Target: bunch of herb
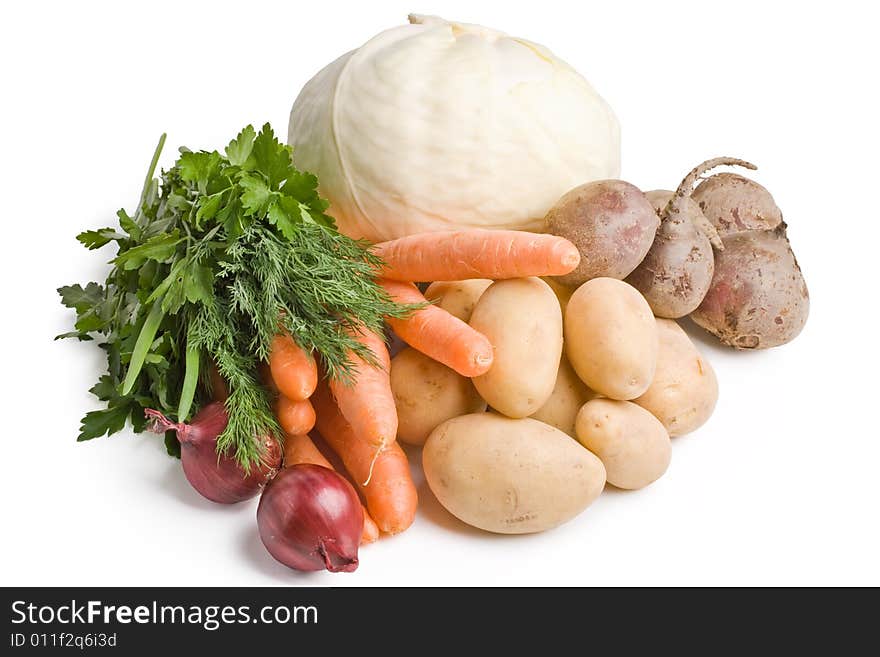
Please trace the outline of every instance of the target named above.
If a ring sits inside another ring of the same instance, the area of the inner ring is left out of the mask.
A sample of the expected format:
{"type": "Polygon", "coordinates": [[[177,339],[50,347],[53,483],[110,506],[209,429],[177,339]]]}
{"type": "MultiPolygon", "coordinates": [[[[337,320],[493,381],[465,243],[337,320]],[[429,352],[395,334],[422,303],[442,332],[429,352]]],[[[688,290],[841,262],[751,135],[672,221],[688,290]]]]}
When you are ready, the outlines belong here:
{"type": "MultiPolygon", "coordinates": [[[[304,350],[318,354],[329,377],[346,381],[352,376],[352,352],[375,364],[372,353],[351,336],[359,330],[382,331],[384,317],[402,317],[413,308],[394,303],[372,278],[380,262],[368,250],[368,244],[341,235],[326,212],[328,205],[317,193],[317,178],[294,168],[290,147],[278,141],[267,123],[258,134],[250,125],[226,146],[225,153],[181,150],[175,166],[153,178],[165,138],[158,142],[135,213],[117,212],[119,227],[85,231],[76,238],[90,250],[114,243],[118,249],[104,286],[94,282],[58,288],[64,305],[76,310],[75,330],[57,337],[90,340],[97,336],[107,358],[107,371],[90,390],[107,406],[84,416],[78,440],[87,440],[121,430],[129,418],[136,433],[145,429],[144,409],[154,408],[185,423],[210,396],[209,366],[213,362],[228,385],[228,425],[219,438],[218,450],[234,455],[246,470],[262,459],[259,436],[280,435],[268,391],[260,384],[257,368],[267,357],[273,336],[286,330],[304,350]]],[[[180,448],[172,435],[165,436],[170,454],[180,448]]]]}

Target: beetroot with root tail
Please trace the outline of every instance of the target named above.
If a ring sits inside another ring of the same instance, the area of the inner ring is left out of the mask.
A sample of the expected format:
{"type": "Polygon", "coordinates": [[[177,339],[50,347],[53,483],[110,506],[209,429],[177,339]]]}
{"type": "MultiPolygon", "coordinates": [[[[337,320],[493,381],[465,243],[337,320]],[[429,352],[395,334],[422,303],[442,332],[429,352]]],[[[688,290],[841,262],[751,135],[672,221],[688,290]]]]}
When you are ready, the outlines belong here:
{"type": "Polygon", "coordinates": [[[257,466],[253,466],[247,473],[234,458],[217,452],[217,439],[227,425],[228,418],[224,404],[220,402],[212,402],[201,409],[189,424],[172,422],[161,413],[150,408],[145,411],[151,430],[159,434],[174,429],[181,447],[181,461],[185,476],[194,489],[206,498],[217,503],[230,504],[242,501],[256,496],[281,465],[281,450],[277,440],[269,437],[263,437],[263,461],[257,466]]]}
{"type": "Polygon", "coordinates": [[[697,308],[709,290],[714,272],[713,248],[723,249],[722,242],[713,225],[706,219],[697,203],[691,199],[694,186],[702,175],[713,168],[724,165],[736,165],[755,170],[754,165],[736,158],[720,157],[703,162],[688,173],[675,192],[659,190],[645,194],[660,218],[660,225],[649,252],[639,266],[625,280],[642,293],[656,316],[673,319],[687,315],[697,308]]]}
{"type": "Polygon", "coordinates": [[[723,343],[738,349],[762,349],[782,345],[794,339],[803,329],[809,313],[809,293],[801,270],[791,248],[782,214],[769,192],[759,184],[749,179],[728,173],[711,176],[699,185],[692,195],[707,219],[711,221],[721,236],[725,249],[716,254],[714,276],[709,290],[699,307],[690,314],[694,322],[718,337],[723,343]]]}
{"type": "Polygon", "coordinates": [[[358,549],[363,531],[364,514],[358,495],[350,483],[332,469],[313,464],[296,464],[281,471],[266,487],[261,496],[257,512],[259,534],[264,546],[275,559],[293,569],[304,571],[352,572],[358,567],[358,549]]]}

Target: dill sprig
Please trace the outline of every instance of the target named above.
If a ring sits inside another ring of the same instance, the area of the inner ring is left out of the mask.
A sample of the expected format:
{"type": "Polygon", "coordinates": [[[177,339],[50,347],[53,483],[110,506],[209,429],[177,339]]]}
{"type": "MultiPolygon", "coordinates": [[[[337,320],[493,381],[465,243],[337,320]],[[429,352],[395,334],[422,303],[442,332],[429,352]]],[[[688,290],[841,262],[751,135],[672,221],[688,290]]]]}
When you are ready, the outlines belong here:
{"type": "MultiPolygon", "coordinates": [[[[384,317],[402,317],[414,307],[394,303],[372,277],[380,262],[365,243],[339,234],[317,190],[317,178],[294,168],[290,147],[279,142],[267,123],[258,134],[248,125],[221,153],[182,149],[176,164],[157,179],[153,177],[165,135],[153,157],[135,216],[118,211],[119,227],[82,232],[77,239],[92,250],[114,241],[118,250],[106,283],[60,287],[62,302],[77,311],[75,330],[61,336],[88,340],[98,335],[107,355],[108,369],[91,391],[108,406],[84,416],[79,441],[119,431],[129,417],[136,432],[144,429],[144,408],[155,407],[180,422],[187,421],[210,397],[209,367],[213,363],[228,385],[228,425],[219,438],[218,450],[233,455],[247,469],[263,458],[260,436],[281,434],[267,389],[259,382],[258,366],[267,359],[273,337],[287,331],[304,350],[317,353],[329,378],[350,382],[353,353],[373,363],[373,354],[353,337],[361,330],[382,331],[384,317]]],[[[171,435],[165,440],[172,454],[180,447],[171,435]]]]}

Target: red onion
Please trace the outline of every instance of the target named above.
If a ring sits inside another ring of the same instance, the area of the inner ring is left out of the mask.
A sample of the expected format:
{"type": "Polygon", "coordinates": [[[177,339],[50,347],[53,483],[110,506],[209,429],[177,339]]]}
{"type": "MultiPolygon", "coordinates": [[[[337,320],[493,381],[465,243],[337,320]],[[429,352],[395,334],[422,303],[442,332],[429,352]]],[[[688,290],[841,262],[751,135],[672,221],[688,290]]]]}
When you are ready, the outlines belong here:
{"type": "Polygon", "coordinates": [[[255,496],[280,467],[281,453],[278,442],[271,438],[265,438],[265,458],[262,464],[246,473],[234,458],[218,453],[216,448],[217,438],[227,425],[228,418],[224,404],[220,402],[213,402],[202,408],[189,424],[172,422],[158,411],[148,408],[145,412],[152,430],[159,433],[174,429],[181,446],[181,461],[186,478],[196,491],[211,501],[227,504],[235,503],[255,496]]]}
{"type": "Polygon", "coordinates": [[[257,519],[261,540],[271,555],[280,562],[294,569],[305,571],[328,570],[332,572],[352,572],[358,567],[358,548],[363,530],[364,516],[358,496],[351,484],[337,473],[325,467],[311,464],[298,464],[281,470],[266,487],[261,496],[257,513],[257,519]]]}

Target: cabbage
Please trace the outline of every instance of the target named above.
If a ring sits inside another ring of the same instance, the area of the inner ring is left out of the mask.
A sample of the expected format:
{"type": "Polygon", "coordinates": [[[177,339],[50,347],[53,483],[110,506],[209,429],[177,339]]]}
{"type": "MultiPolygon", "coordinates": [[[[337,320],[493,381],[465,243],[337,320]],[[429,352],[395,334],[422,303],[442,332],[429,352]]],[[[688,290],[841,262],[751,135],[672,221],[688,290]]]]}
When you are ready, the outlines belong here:
{"type": "Polygon", "coordinates": [[[619,177],[620,159],[619,124],[610,108],[581,75],[542,46],[477,25],[454,23],[435,17],[410,16],[411,24],[389,29],[328,65],[305,85],[295,102],[289,119],[289,139],[297,166],[316,174],[341,231],[353,237],[381,241],[419,232],[471,227],[541,230],[544,215],[563,193],[585,181],[619,177]]]}

